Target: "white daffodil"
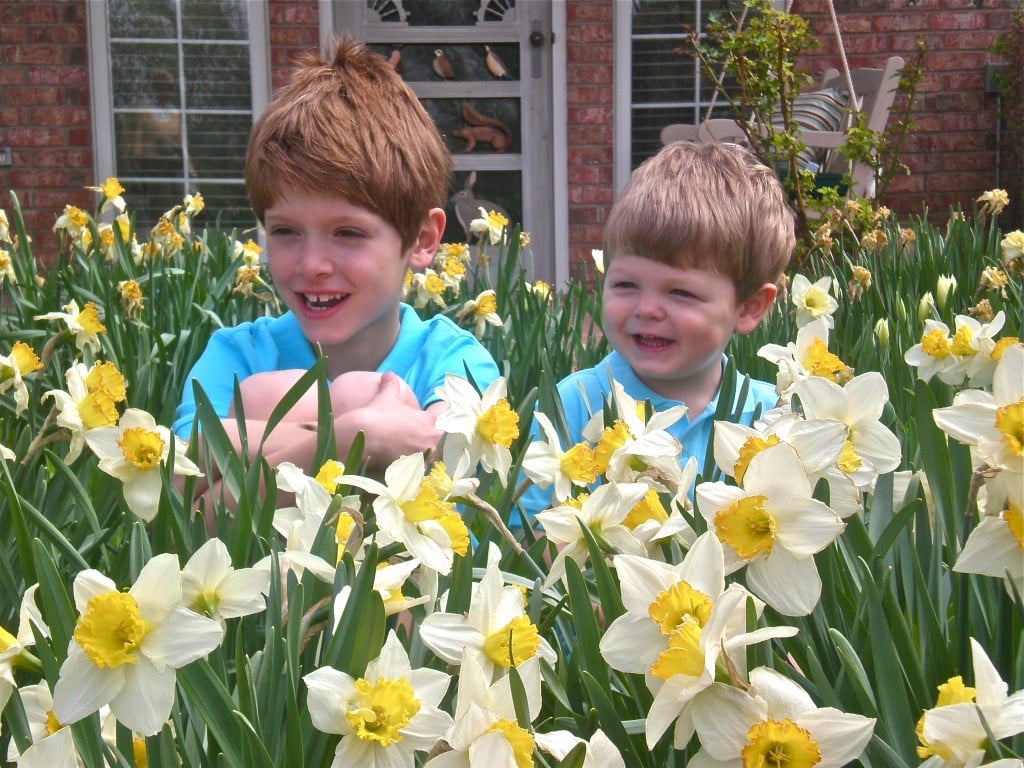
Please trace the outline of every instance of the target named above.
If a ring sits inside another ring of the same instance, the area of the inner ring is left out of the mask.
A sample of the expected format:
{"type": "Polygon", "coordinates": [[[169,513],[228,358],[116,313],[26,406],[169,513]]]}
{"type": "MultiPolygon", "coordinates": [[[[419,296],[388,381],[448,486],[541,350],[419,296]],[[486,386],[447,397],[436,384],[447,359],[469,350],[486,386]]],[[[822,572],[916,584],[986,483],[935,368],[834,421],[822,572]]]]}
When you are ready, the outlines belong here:
{"type": "Polygon", "coordinates": [[[481,463],[485,469],[496,474],[503,486],[506,484],[511,461],[510,445],[519,437],[519,415],[510,407],[506,394],[506,381],[503,376],[496,379],[479,395],[473,385],[464,378],[448,373],[443,386],[436,388],[435,393],[449,406],[437,417],[436,428],[446,433],[443,443],[444,462],[453,467],[460,463],[460,454],[464,451],[468,454],[470,466],[481,463]]]}
{"type": "Polygon", "coordinates": [[[220,539],[214,538],[204,543],[191,557],[181,571],[182,589],[182,604],[195,612],[220,620],[250,615],[265,609],[265,597],[269,592],[269,574],[265,569],[249,568],[234,569],[226,546],[220,539]]]}
{"type": "Polygon", "coordinates": [[[1006,587],[1009,594],[1024,594],[1024,511],[1010,503],[1000,514],[984,516],[969,535],[955,563],[953,570],[962,573],[972,573],[1006,579],[1006,587]]]}
{"type": "Polygon", "coordinates": [[[27,387],[24,381],[24,377],[42,368],[42,364],[38,357],[30,346],[20,341],[15,341],[10,352],[7,356],[0,355],[0,394],[12,389],[15,402],[15,415],[19,415],[28,407],[29,395],[27,387]]]}
{"type": "Polygon", "coordinates": [[[486,235],[491,245],[496,245],[504,240],[509,221],[507,217],[501,213],[494,211],[489,211],[483,207],[478,208],[481,217],[471,220],[469,227],[471,233],[486,235]]]}
{"type": "Polygon", "coordinates": [[[611,426],[605,427],[603,413],[596,413],[582,429],[583,436],[595,445],[596,468],[607,480],[622,483],[643,482],[663,493],[670,493],[681,504],[687,497],[693,480],[681,463],[682,447],[678,440],[666,431],[687,413],[686,405],[681,405],[654,412],[647,419],[646,404],[630,397],[619,382],[612,381],[612,402],[616,419],[611,426]]]}
{"type": "Polygon", "coordinates": [[[463,477],[467,464],[464,460],[457,466],[455,477],[449,476],[443,463],[435,463],[427,475],[423,454],[417,453],[401,457],[393,462],[385,471],[385,483],[359,476],[345,475],[345,483],[377,495],[373,503],[381,543],[401,542],[411,555],[425,566],[445,575],[450,572],[456,554],[463,555],[468,551],[470,533],[451,498],[470,492],[476,488],[477,480],[463,477]]]}
{"type": "Polygon", "coordinates": [[[321,667],[303,677],[309,691],[307,705],[314,727],[323,732],[341,735],[331,768],[362,766],[382,768],[414,767],[415,753],[431,750],[444,736],[453,724],[452,717],[437,707],[449,687],[450,676],[440,671],[427,668],[412,669],[408,655],[395,633],[391,630],[378,657],[369,663],[362,678],[355,679],[343,672],[330,667],[321,667]]]}
{"type": "Polygon", "coordinates": [[[571,497],[573,486],[586,488],[597,479],[597,469],[593,450],[587,442],[583,441],[563,451],[556,431],[549,418],[541,412],[536,412],[534,416],[542,432],[544,438],[531,442],[528,446],[522,462],[522,470],[534,483],[543,488],[554,485],[554,499],[559,503],[571,497]]]}
{"type": "Polygon", "coordinates": [[[838,303],[832,294],[834,282],[832,278],[827,276],[820,279],[812,284],[808,278],[801,274],[795,274],[791,284],[791,301],[794,307],[796,324],[798,328],[818,319],[824,320],[829,328],[834,328],[834,320],[833,315],[838,308],[838,303]]]}
{"type": "Polygon", "coordinates": [[[62,306],[63,312],[52,312],[37,316],[34,320],[62,320],[67,326],[68,331],[74,335],[77,348],[82,351],[89,347],[94,351],[98,351],[100,347],[99,335],[107,332],[100,319],[97,308],[93,302],[88,302],[80,310],[77,301],[71,299],[68,304],[62,306]]]}
{"type": "Polygon", "coordinates": [[[952,406],[935,409],[932,416],[939,428],[958,441],[970,446],[977,460],[998,473],[991,481],[1017,509],[1024,508],[1024,345],[1013,343],[1005,349],[994,373],[991,393],[974,390],[964,390],[956,395],[952,406]]]}
{"type": "MultiPolygon", "coordinates": [[[[489,673],[483,668],[481,655],[467,648],[460,665],[459,684],[454,724],[444,738],[450,749],[431,759],[424,768],[515,768],[522,765],[531,765],[535,746],[533,733],[518,724],[509,676],[504,674],[491,684],[489,673]]],[[[531,721],[539,714],[541,703],[541,680],[539,660],[536,656],[520,664],[517,669],[526,692],[528,716],[531,721]]]]}
{"type": "Polygon", "coordinates": [[[751,591],[782,614],[793,616],[807,615],[813,610],[820,596],[821,584],[813,556],[830,544],[846,526],[831,508],[812,497],[812,489],[800,458],[791,446],[781,443],[755,454],[747,468],[742,489],[720,482],[699,484],[696,489],[697,504],[708,525],[725,545],[727,571],[747,564],[746,583],[751,591]]]}
{"type": "Polygon", "coordinates": [[[483,290],[475,299],[468,299],[456,313],[458,319],[468,318],[472,320],[476,338],[482,339],[488,325],[502,329],[505,325],[497,311],[497,303],[496,292],[492,289],[483,290]]]}
{"type": "Polygon", "coordinates": [[[56,420],[58,425],[68,430],[70,434],[70,445],[64,463],[72,463],[80,454],[85,442],[85,432],[90,429],[111,426],[117,423],[119,415],[116,403],[125,401],[126,393],[124,378],[112,362],[97,362],[88,368],[82,363],[76,363],[67,370],[65,377],[66,391],[57,389],[44,392],[43,399],[52,398],[58,413],[56,420]]]}
{"type": "MultiPolygon", "coordinates": [[[[294,495],[295,506],[275,510],[272,524],[276,531],[285,538],[285,549],[282,555],[282,563],[301,578],[305,570],[309,570],[320,580],[330,584],[334,581],[337,565],[350,542],[351,535],[356,528],[356,517],[359,513],[359,497],[355,495],[340,497],[336,504],[334,494],[344,475],[344,464],[331,459],[322,466],[316,477],[310,477],[292,462],[283,462],[275,469],[278,488],[294,495]],[[328,560],[313,552],[323,528],[329,524],[335,526],[333,539],[336,546],[328,560]]],[[[353,545],[356,559],[361,557],[362,543],[361,539],[353,545]]]]}
{"type": "Polygon", "coordinates": [[[1008,269],[1019,267],[1024,260],[1024,231],[1018,229],[1008,233],[1000,242],[1003,265],[1008,269]]]}
{"type": "MultiPolygon", "coordinates": [[[[747,645],[767,639],[795,634],[795,628],[782,627],[746,633],[746,604],[751,595],[738,584],[725,589],[725,568],[722,544],[711,532],[701,535],[678,566],[629,555],[617,555],[614,562],[620,581],[626,612],[611,624],[600,643],[601,654],[614,670],[647,675],[648,687],[656,694],[645,723],[648,748],[653,748],[667,728],[676,721],[674,744],[683,749],[692,736],[692,720],[688,713],[695,697],[714,682],[718,673],[726,673],[725,662],[719,659],[724,652],[741,675],[745,670],[743,650],[747,645]]],[[[758,614],[764,605],[755,600],[758,614]]]]}
{"type": "Polygon", "coordinates": [[[86,229],[91,218],[88,213],[74,205],[66,204],[64,210],[55,222],[52,230],[56,233],[62,230],[66,232],[68,236],[74,240],[80,239],[82,232],[86,229]]]}
{"type": "MultiPolygon", "coordinates": [[[[16,636],[0,627],[0,692],[6,683],[8,692],[16,685],[13,673],[14,666],[27,660],[27,649],[35,644],[35,633],[32,627],[44,637],[49,637],[50,633],[35,602],[35,597],[39,584],[34,584],[27,589],[23,595],[19,612],[19,624],[16,636]]],[[[29,662],[33,665],[38,663],[34,658],[29,662]]]]}
{"type": "Polygon", "coordinates": [[[466,649],[481,654],[481,663],[490,679],[501,670],[520,665],[528,659],[539,657],[553,664],[557,655],[526,614],[522,592],[517,586],[506,586],[499,566],[500,552],[493,542],[488,552],[488,563],[484,576],[473,588],[469,609],[466,615],[436,612],[425,618],[420,625],[420,635],[423,642],[433,653],[450,664],[459,664],[466,649]]]}
{"type": "Polygon", "coordinates": [[[649,486],[642,483],[612,483],[599,486],[594,492],[568,504],[538,513],[535,520],[543,526],[547,538],[560,549],[550,568],[544,587],[548,587],[564,576],[566,559],[571,559],[581,565],[587,561],[589,554],[582,528],[586,528],[600,540],[615,548],[620,552],[639,555],[644,553],[644,546],[624,523],[631,510],[646,496],[649,486]]]}
{"type": "Polygon", "coordinates": [[[702,695],[700,706],[694,709],[693,717],[701,748],[688,764],[692,768],[739,768],[750,765],[784,764],[792,768],[838,768],[860,757],[871,737],[876,720],[830,708],[817,708],[809,696],[797,683],[770,669],[759,668],[751,671],[749,692],[718,682],[702,695]]]}
{"type": "Polygon", "coordinates": [[[580,744],[586,744],[586,753],[581,768],[625,768],[625,763],[618,749],[602,730],[597,729],[588,742],[566,730],[535,734],[536,745],[541,750],[551,755],[558,760],[562,760],[580,744]]]}
{"type": "Polygon", "coordinates": [[[783,346],[776,344],[766,344],[758,350],[757,355],[777,365],[776,391],[783,402],[789,402],[793,388],[798,381],[814,376],[823,377],[835,382],[850,379],[850,369],[841,359],[828,350],[829,336],[829,326],[823,319],[819,318],[800,328],[795,341],[783,346]]]}
{"type": "Polygon", "coordinates": [[[918,756],[924,759],[921,768],[961,768],[978,765],[982,762],[989,740],[989,732],[997,741],[1024,732],[1024,689],[1008,695],[1008,688],[982,647],[975,639],[971,638],[974,687],[967,687],[958,675],[938,687],[938,699],[935,707],[925,711],[917,726],[919,743],[918,756]]]}
{"type": "Polygon", "coordinates": [[[820,377],[815,377],[798,383],[794,389],[807,419],[831,419],[845,424],[849,431],[838,460],[838,466],[861,490],[871,490],[878,475],[893,471],[899,466],[901,459],[901,445],[898,437],[879,421],[889,397],[885,380],[880,373],[872,371],[855,377],[842,386],[820,377]]]}
{"type": "Polygon", "coordinates": [[[146,562],[128,593],[118,590],[114,582],[94,569],[82,571],[75,578],[73,590],[79,618],[54,691],[54,715],[61,723],[72,724],[108,704],[119,722],[146,736],[158,733],[170,715],[175,693],[175,669],[205,656],[220,644],[224,632],[218,623],[181,606],[181,580],[177,556],[163,553],[146,562]]]}
{"type": "Polygon", "coordinates": [[[12,738],[8,747],[7,760],[23,768],[73,768],[83,764],[75,748],[71,730],[53,716],[53,700],[48,684],[44,681],[39,683],[20,687],[18,692],[28,725],[31,745],[21,752],[12,738]]]}
{"type": "MultiPolygon", "coordinates": [[[[412,559],[393,563],[378,563],[374,578],[373,589],[381,596],[386,616],[394,615],[415,606],[430,603],[435,597],[431,594],[424,594],[416,598],[407,597],[402,590],[405,584],[420,565],[419,560],[412,559]]],[[[333,610],[334,629],[337,629],[352,590],[348,585],[340,590],[334,601],[333,610]]]]}
{"type": "MultiPolygon", "coordinates": [[[[157,513],[162,487],[162,467],[168,460],[172,438],[169,428],[157,424],[151,413],[138,409],[127,409],[122,415],[117,425],[88,430],[84,436],[86,442],[99,459],[99,469],[122,481],[124,498],[130,510],[146,522],[151,522],[157,513]]],[[[174,440],[175,450],[173,471],[175,475],[201,476],[201,472],[194,462],[185,456],[187,445],[186,441],[174,440]]]]}

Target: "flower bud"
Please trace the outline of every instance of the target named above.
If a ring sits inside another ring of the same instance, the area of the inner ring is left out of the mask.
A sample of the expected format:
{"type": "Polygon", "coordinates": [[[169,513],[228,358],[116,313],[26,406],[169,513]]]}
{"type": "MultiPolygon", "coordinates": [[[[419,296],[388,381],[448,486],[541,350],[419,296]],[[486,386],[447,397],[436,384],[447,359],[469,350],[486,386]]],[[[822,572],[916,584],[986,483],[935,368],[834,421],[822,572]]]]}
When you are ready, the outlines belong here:
{"type": "Polygon", "coordinates": [[[932,292],[926,292],[921,298],[919,302],[917,314],[919,320],[922,324],[926,319],[930,317],[935,307],[935,301],[932,292]]]}
{"type": "Polygon", "coordinates": [[[884,347],[888,346],[890,337],[888,319],[886,318],[881,318],[876,323],[874,327],[874,334],[880,345],[884,347]]]}
{"type": "Polygon", "coordinates": [[[955,290],[957,286],[957,281],[954,275],[944,276],[938,277],[936,289],[937,303],[940,312],[945,311],[950,296],[955,290]]]}

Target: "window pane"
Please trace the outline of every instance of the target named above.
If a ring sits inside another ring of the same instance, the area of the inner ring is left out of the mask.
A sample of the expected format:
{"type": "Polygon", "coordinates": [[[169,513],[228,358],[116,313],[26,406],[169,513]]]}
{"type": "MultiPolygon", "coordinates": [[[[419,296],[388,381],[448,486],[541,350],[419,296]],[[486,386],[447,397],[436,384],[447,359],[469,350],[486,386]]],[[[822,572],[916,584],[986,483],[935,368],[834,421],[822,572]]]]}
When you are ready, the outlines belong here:
{"type": "MultiPolygon", "coordinates": [[[[660,149],[660,130],[670,123],[695,124],[705,117],[715,91],[713,79],[703,72],[697,59],[689,54],[689,38],[693,33],[700,34],[710,15],[741,6],[738,0],[637,0],[633,5],[632,27],[631,166],[635,167],[660,149]]],[[[715,101],[714,117],[728,115],[728,102],[720,93],[715,101]]]]}
{"type": "Polygon", "coordinates": [[[228,46],[221,44],[189,43],[184,46],[184,64],[186,87],[186,104],[188,109],[211,109],[224,111],[238,109],[251,110],[250,66],[247,46],[228,46]]]}
{"type": "Polygon", "coordinates": [[[111,38],[133,38],[140,37],[160,39],[172,39],[177,37],[176,9],[174,0],[109,0],[108,15],[111,38]]]}
{"type": "Polygon", "coordinates": [[[248,41],[248,29],[247,8],[245,3],[239,3],[234,0],[182,0],[182,34],[184,38],[210,40],[214,39],[225,40],[248,41]]]}
{"type": "Polygon", "coordinates": [[[128,201],[140,211],[140,227],[181,201],[183,194],[201,191],[213,216],[222,211],[227,224],[250,226],[255,222],[245,196],[243,178],[245,149],[253,121],[248,33],[248,0],[110,0],[112,38],[109,42],[114,113],[116,175],[133,196],[128,201]]]}

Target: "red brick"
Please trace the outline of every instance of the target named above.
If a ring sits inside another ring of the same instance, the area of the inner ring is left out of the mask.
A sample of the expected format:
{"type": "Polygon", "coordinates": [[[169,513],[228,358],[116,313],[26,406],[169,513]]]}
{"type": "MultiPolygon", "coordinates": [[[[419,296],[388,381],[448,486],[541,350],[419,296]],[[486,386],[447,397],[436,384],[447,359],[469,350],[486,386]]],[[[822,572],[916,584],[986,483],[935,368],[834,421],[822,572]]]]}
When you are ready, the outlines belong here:
{"type": "Polygon", "coordinates": [[[52,67],[33,67],[28,70],[28,83],[39,86],[53,86],[58,85],[78,87],[88,87],[88,69],[79,67],[59,66],[52,67]]]}
{"type": "Polygon", "coordinates": [[[929,17],[930,28],[937,31],[948,30],[971,30],[986,29],[987,23],[986,13],[974,11],[966,11],[958,13],[954,12],[949,13],[933,14],[929,17]]]}
{"type": "Polygon", "coordinates": [[[91,147],[87,149],[70,150],[63,147],[59,149],[37,149],[32,152],[32,163],[38,167],[62,167],[66,168],[88,166],[91,161],[91,147]]]}
{"type": "Polygon", "coordinates": [[[51,65],[62,61],[62,52],[59,46],[47,45],[48,46],[21,44],[23,45],[5,46],[3,50],[3,60],[9,64],[38,65],[51,65]]]}
{"type": "Polygon", "coordinates": [[[62,170],[51,170],[47,171],[33,170],[23,170],[15,169],[11,175],[11,186],[15,189],[68,187],[68,174],[62,170]]]}
{"type": "Polygon", "coordinates": [[[5,89],[4,96],[5,103],[14,106],[51,106],[60,104],[60,92],[54,89],[47,89],[19,87],[5,89]]]}
{"type": "Polygon", "coordinates": [[[31,0],[8,0],[8,6],[5,11],[3,20],[5,24],[29,25],[52,25],[57,24],[59,20],[57,3],[35,2],[31,0]]]}
{"type": "Polygon", "coordinates": [[[89,125],[91,115],[87,109],[77,108],[58,107],[50,109],[33,109],[33,124],[39,126],[53,126],[64,127],[89,125]]]}
{"type": "Polygon", "coordinates": [[[18,145],[38,147],[45,146],[61,146],[63,142],[63,132],[52,129],[41,129],[24,126],[7,128],[7,141],[12,145],[18,145]]]}

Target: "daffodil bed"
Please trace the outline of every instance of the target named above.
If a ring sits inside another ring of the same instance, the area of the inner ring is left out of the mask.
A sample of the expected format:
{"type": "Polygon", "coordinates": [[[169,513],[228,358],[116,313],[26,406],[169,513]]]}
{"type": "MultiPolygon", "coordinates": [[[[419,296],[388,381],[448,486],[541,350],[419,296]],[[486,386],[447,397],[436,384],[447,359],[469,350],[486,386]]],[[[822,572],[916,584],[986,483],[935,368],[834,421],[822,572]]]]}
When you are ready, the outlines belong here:
{"type": "MultiPolygon", "coordinates": [[[[424,313],[445,312],[478,334],[503,366],[504,376],[483,392],[465,380],[449,380],[441,463],[407,455],[377,478],[361,475],[358,444],[349,456],[332,456],[327,417],[315,467],[269,466],[235,455],[208,406],[199,408],[206,446],[203,458],[167,431],[185,375],[213,329],[279,310],[250,233],[219,232],[199,194],[188,196],[151,229],[124,212],[126,193],[113,178],[99,188],[96,215],[68,206],[56,223],[59,253],[33,256],[15,196],[0,218],[0,672],[0,751],[21,766],[574,766],[669,766],[769,768],[1021,766],[1024,684],[1024,348],[1021,344],[1023,234],[998,228],[1006,193],[995,189],[939,226],[919,219],[903,227],[885,212],[854,204],[825,218],[770,320],[730,348],[730,366],[778,384],[781,405],[748,426],[716,421],[712,461],[698,468],[659,436],[664,423],[621,393],[595,418],[595,444],[565,445],[554,384],[569,371],[601,360],[600,281],[555,287],[524,281],[529,236],[489,216],[474,223],[479,243],[446,245],[433,268],[409,278],[407,300],[424,313]],[[519,492],[530,482],[553,486],[556,501],[531,528],[505,529],[519,492]],[[192,501],[198,477],[215,463],[234,502],[192,501]],[[533,440],[528,428],[535,406],[548,418],[533,440]]],[[[318,364],[304,383],[324,379],[318,364]]]]}

